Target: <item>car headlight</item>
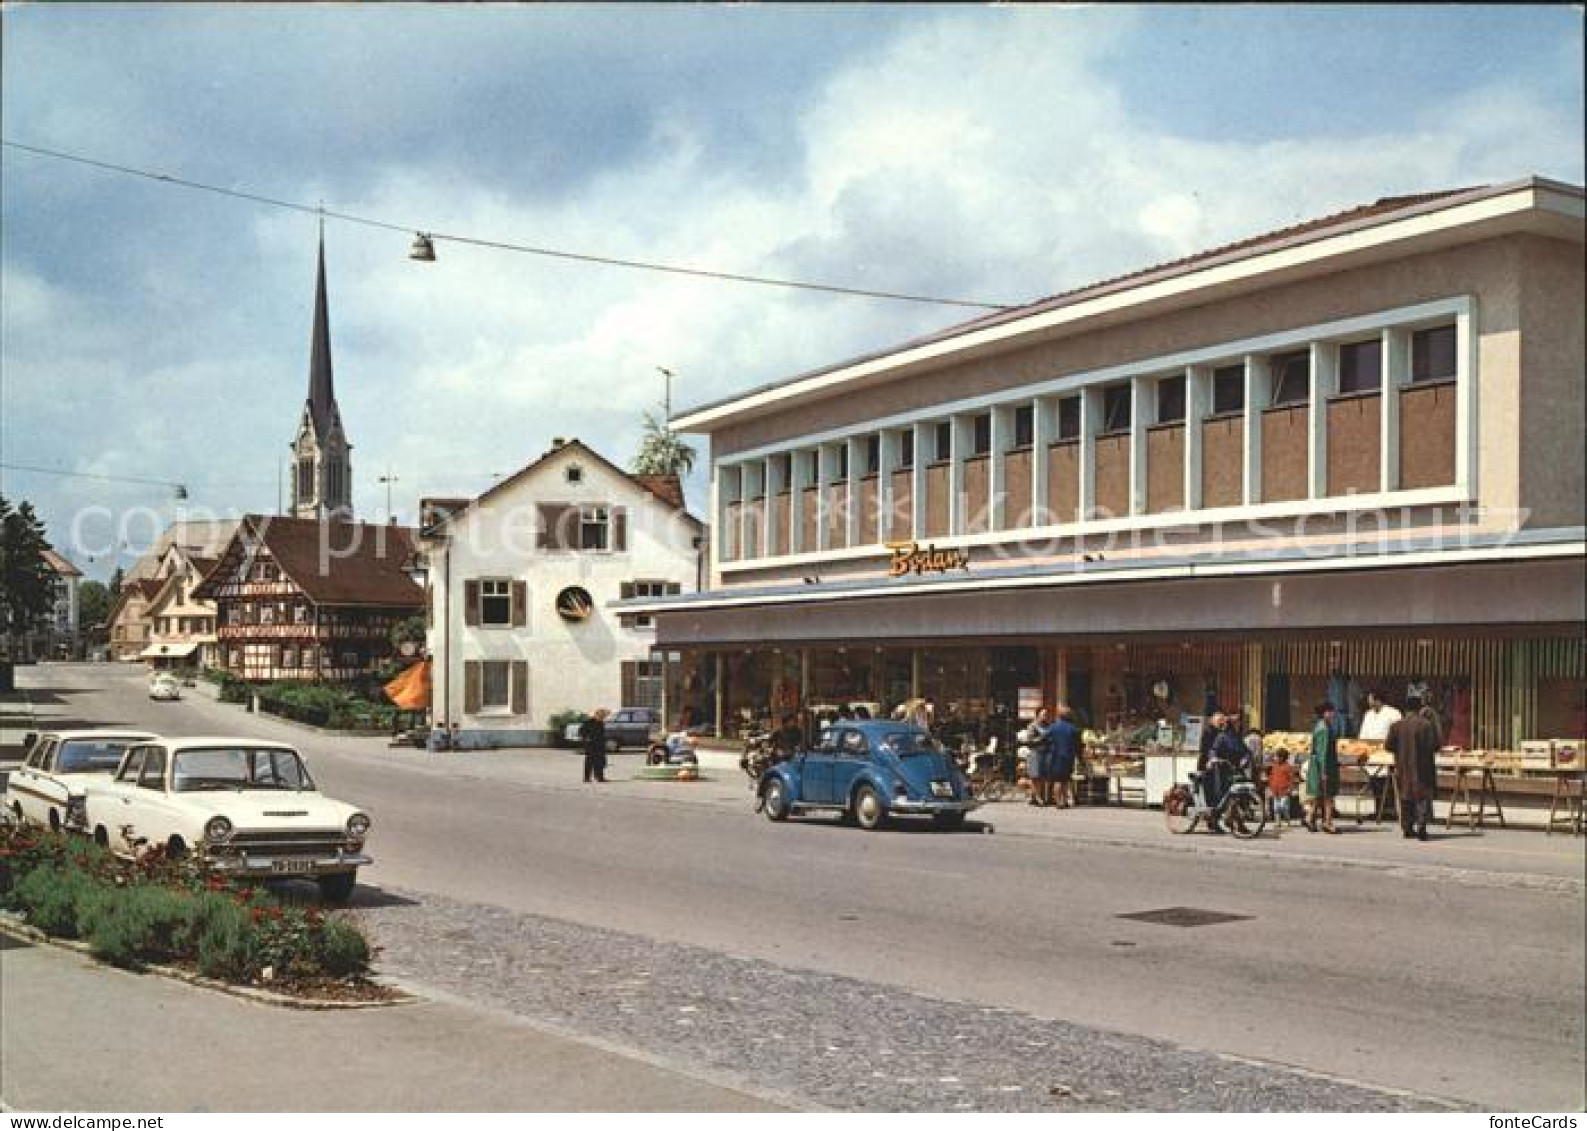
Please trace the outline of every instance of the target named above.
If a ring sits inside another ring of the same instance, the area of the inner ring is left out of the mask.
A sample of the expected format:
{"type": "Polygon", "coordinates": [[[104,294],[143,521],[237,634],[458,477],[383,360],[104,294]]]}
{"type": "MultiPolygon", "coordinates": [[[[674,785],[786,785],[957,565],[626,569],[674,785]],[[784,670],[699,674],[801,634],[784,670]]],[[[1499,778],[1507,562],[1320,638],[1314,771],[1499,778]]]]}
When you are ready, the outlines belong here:
{"type": "Polygon", "coordinates": [[[346,830],[349,837],[353,839],[363,839],[367,834],[371,824],[370,818],[362,813],[356,813],[347,820],[346,830]]]}
{"type": "Polygon", "coordinates": [[[204,827],[205,840],[210,843],[217,844],[224,843],[230,838],[233,832],[233,823],[224,816],[217,816],[210,819],[204,827]]]}

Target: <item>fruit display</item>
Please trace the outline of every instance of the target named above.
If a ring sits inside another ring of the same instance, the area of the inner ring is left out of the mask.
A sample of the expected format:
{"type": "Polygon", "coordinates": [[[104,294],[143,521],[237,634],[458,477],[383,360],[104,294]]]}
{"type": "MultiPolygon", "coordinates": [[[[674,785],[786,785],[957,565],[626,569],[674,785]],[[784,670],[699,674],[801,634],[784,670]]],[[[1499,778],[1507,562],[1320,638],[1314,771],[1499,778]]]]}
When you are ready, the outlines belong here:
{"type": "Polygon", "coordinates": [[[1295,758],[1308,756],[1311,751],[1311,734],[1302,732],[1271,731],[1262,737],[1263,754],[1271,756],[1281,752],[1295,758]]]}

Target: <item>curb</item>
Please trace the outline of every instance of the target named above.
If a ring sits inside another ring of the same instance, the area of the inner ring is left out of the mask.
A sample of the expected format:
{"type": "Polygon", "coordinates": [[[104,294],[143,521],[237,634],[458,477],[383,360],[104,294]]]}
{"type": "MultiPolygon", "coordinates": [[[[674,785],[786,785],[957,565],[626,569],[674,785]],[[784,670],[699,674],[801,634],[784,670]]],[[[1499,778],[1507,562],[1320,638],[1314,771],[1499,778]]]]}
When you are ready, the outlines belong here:
{"type": "Polygon", "coordinates": [[[400,995],[389,1000],[341,1002],[302,998],[273,991],[227,983],[164,964],[147,964],[134,970],[114,966],[95,958],[87,942],[55,938],[27,924],[18,922],[8,916],[0,916],[0,934],[31,944],[50,946],[86,957],[99,966],[132,974],[149,973],[203,989],[263,1005],[306,1011],[330,1011],[386,1008],[420,1003],[423,999],[401,986],[371,978],[377,984],[400,995]]]}

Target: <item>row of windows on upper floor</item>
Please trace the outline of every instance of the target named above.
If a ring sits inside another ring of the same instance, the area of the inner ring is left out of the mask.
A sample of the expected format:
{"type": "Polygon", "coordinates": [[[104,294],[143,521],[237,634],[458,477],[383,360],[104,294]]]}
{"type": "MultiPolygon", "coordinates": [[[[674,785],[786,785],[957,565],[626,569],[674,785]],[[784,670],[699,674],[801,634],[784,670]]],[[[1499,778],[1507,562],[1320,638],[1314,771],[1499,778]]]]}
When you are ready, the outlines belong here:
{"type": "MultiPolygon", "coordinates": [[[[1457,335],[1454,323],[1414,331],[1410,336],[1410,383],[1421,384],[1453,379],[1457,372],[1457,335]]],[[[1343,395],[1381,390],[1384,376],[1381,335],[1339,344],[1337,359],[1338,392],[1343,395]]],[[[1289,407],[1309,402],[1311,381],[1311,350],[1302,348],[1269,357],[1269,407],[1289,407]]],[[[1246,407],[1246,369],[1242,361],[1214,368],[1211,374],[1210,414],[1215,417],[1242,413],[1246,407]]],[[[1103,387],[1098,436],[1129,433],[1133,421],[1133,384],[1127,381],[1103,387]]],[[[1186,377],[1181,373],[1157,379],[1155,425],[1183,423],[1187,412],[1186,377]]],[[[1054,439],[1061,442],[1079,439],[1082,425],[1082,399],[1078,393],[1060,397],[1056,403],[1054,439]]],[[[1013,412],[1013,448],[1030,447],[1034,441],[1035,415],[1033,404],[1018,405],[1013,412]]],[[[992,413],[985,412],[972,417],[969,439],[971,456],[988,455],[992,446],[992,413]]],[[[952,423],[945,420],[934,423],[931,431],[932,463],[951,459],[952,423]]],[[[862,474],[877,474],[881,469],[881,436],[874,434],[865,437],[862,474]]],[[[911,428],[901,431],[895,470],[911,470],[915,460],[915,434],[911,428]]],[[[846,444],[836,447],[834,476],[841,480],[849,476],[849,451],[846,444]]],[[[820,451],[813,449],[798,453],[807,461],[805,483],[818,480],[820,451]]],[[[780,483],[792,481],[794,452],[776,454],[780,483]]]]}

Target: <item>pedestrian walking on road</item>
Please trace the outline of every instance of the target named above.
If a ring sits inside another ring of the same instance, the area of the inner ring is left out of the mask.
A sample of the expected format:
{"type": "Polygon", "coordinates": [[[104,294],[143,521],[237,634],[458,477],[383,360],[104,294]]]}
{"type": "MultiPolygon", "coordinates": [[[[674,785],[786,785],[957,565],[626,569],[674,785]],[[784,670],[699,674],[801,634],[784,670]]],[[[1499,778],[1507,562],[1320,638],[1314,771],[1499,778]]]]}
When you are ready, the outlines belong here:
{"type": "Polygon", "coordinates": [[[1408,702],[1409,713],[1392,724],[1385,739],[1385,749],[1395,756],[1395,772],[1400,801],[1399,816],[1403,837],[1426,841],[1437,782],[1436,756],[1441,744],[1441,737],[1436,719],[1422,703],[1413,700],[1408,702]]]}
{"type": "Polygon", "coordinates": [[[1337,750],[1336,715],[1332,702],[1324,701],[1315,708],[1316,721],[1313,728],[1311,756],[1306,767],[1307,792],[1311,800],[1311,808],[1305,823],[1309,831],[1317,832],[1320,824],[1323,832],[1336,835],[1334,799],[1339,791],[1340,773],[1337,750]]]}
{"type": "Polygon", "coordinates": [[[605,721],[609,713],[606,708],[598,708],[580,725],[579,736],[584,750],[583,779],[585,783],[595,782],[604,783],[607,758],[607,741],[605,721]]]}

